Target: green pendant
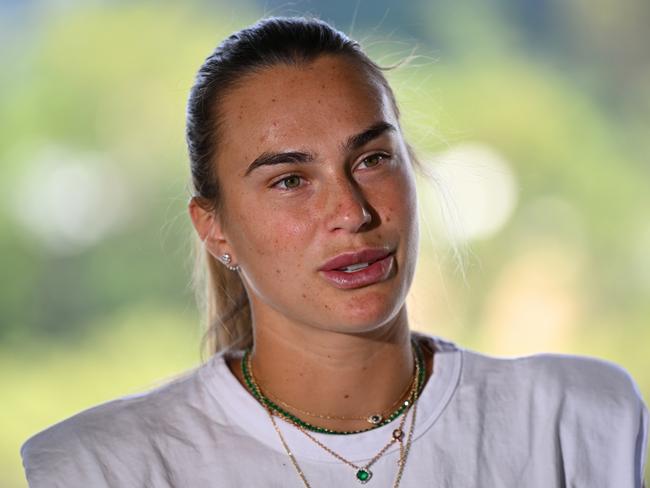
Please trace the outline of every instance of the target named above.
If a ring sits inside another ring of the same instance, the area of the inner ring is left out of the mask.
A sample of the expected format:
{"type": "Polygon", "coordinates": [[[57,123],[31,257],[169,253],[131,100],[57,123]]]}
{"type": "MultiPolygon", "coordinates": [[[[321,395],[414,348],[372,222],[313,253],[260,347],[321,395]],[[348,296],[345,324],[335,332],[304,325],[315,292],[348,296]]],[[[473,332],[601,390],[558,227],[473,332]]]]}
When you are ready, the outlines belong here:
{"type": "Polygon", "coordinates": [[[372,476],[372,472],[368,469],[362,469],[364,468],[357,470],[356,476],[359,481],[364,484],[368,482],[372,476]]]}

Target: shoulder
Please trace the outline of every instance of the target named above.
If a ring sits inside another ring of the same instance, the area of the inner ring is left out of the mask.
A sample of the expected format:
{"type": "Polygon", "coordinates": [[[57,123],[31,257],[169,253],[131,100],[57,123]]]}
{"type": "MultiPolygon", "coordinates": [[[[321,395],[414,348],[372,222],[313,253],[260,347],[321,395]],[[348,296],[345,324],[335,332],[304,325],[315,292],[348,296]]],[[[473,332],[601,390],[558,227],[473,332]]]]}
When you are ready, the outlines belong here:
{"type": "Polygon", "coordinates": [[[638,413],[643,405],[640,390],[629,372],[618,364],[598,358],[572,355],[544,354],[531,357],[528,361],[542,383],[548,390],[553,390],[569,405],[582,410],[589,409],[596,409],[603,414],[609,411],[613,414],[619,414],[623,412],[638,413]]]}
{"type": "Polygon", "coordinates": [[[542,354],[513,358],[499,358],[463,349],[463,359],[461,387],[463,401],[477,409],[477,415],[490,415],[505,419],[501,426],[519,426],[530,435],[537,429],[541,436],[550,436],[547,445],[556,445],[568,485],[575,486],[641,486],[633,479],[641,479],[647,449],[648,411],[635,381],[625,369],[612,362],[591,357],[560,354],[542,354]]]}
{"type": "Polygon", "coordinates": [[[641,398],[638,388],[631,376],[624,368],[612,362],[592,357],[562,354],[538,354],[512,358],[496,357],[463,349],[463,370],[467,380],[480,383],[493,383],[506,382],[511,385],[522,383],[537,389],[544,389],[546,393],[571,394],[586,401],[592,400],[596,397],[608,396],[618,398],[622,401],[638,402],[641,398]]]}
{"type": "Polygon", "coordinates": [[[538,354],[522,357],[508,358],[496,357],[463,349],[463,360],[460,387],[468,401],[478,402],[497,407],[517,405],[525,411],[533,409],[537,412],[545,412],[546,418],[553,418],[562,428],[573,428],[577,425],[588,425],[595,422],[605,425],[609,421],[619,424],[626,422],[641,428],[641,424],[647,421],[647,410],[637,385],[626,369],[612,362],[592,357],[562,354],[538,354]]]}
{"type": "Polygon", "coordinates": [[[185,417],[183,410],[188,408],[188,401],[198,394],[197,368],[154,389],[139,394],[122,397],[90,408],[53,425],[29,438],[22,446],[20,451],[27,478],[31,487],[48,486],[110,486],[138,481],[133,466],[147,462],[147,458],[155,449],[156,438],[161,430],[172,429],[185,417]]]}
{"type": "Polygon", "coordinates": [[[635,436],[639,431],[643,432],[647,419],[647,409],[637,384],[628,371],[619,365],[609,361],[591,357],[553,354],[542,354],[528,359],[535,374],[531,375],[540,381],[545,391],[558,399],[560,410],[567,428],[599,424],[604,432],[615,426],[621,427],[627,424],[630,428],[630,435],[635,436]]]}

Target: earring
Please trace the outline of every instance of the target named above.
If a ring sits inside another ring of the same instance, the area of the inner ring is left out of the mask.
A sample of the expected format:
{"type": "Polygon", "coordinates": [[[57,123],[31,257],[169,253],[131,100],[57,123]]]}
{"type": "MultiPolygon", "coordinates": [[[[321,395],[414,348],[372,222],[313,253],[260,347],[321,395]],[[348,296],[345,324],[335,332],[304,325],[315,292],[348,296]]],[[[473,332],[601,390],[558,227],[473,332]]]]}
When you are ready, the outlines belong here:
{"type": "Polygon", "coordinates": [[[232,260],[230,253],[226,253],[219,257],[219,258],[222,263],[230,270],[232,271],[236,271],[240,268],[238,265],[233,266],[229,266],[232,260]]]}

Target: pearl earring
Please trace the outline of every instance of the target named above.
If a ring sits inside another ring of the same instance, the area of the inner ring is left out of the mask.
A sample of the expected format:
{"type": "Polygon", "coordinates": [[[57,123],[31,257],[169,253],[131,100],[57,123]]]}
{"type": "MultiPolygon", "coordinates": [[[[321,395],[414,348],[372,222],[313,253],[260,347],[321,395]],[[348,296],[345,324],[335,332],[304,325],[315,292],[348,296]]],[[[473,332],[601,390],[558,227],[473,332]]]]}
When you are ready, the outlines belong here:
{"type": "Polygon", "coordinates": [[[232,271],[236,271],[240,268],[238,265],[233,266],[229,266],[232,260],[230,253],[226,253],[219,257],[219,258],[222,263],[230,270],[232,271]]]}

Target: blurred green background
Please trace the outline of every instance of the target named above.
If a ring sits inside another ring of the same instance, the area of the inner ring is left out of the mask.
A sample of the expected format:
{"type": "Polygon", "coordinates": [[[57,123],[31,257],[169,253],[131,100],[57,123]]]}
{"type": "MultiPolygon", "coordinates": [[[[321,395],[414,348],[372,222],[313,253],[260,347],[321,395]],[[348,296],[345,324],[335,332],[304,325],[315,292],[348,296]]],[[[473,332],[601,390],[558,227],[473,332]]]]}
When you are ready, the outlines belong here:
{"type": "Polygon", "coordinates": [[[411,64],[388,73],[402,107],[404,129],[422,160],[438,175],[437,184],[420,180],[422,240],[419,267],[408,305],[414,326],[486,353],[511,356],[543,351],[593,355],[619,363],[634,376],[646,400],[650,398],[650,79],[650,3],[644,0],[516,0],[325,2],[4,1],[0,1],[0,266],[3,278],[0,284],[0,488],[25,486],[18,449],[28,436],[93,404],[153,386],[199,362],[200,318],[190,289],[190,249],[192,232],[186,212],[188,168],[183,135],[185,101],[196,69],[222,38],[265,15],[316,14],[363,42],[375,60],[386,66],[416,52],[411,64]]]}

